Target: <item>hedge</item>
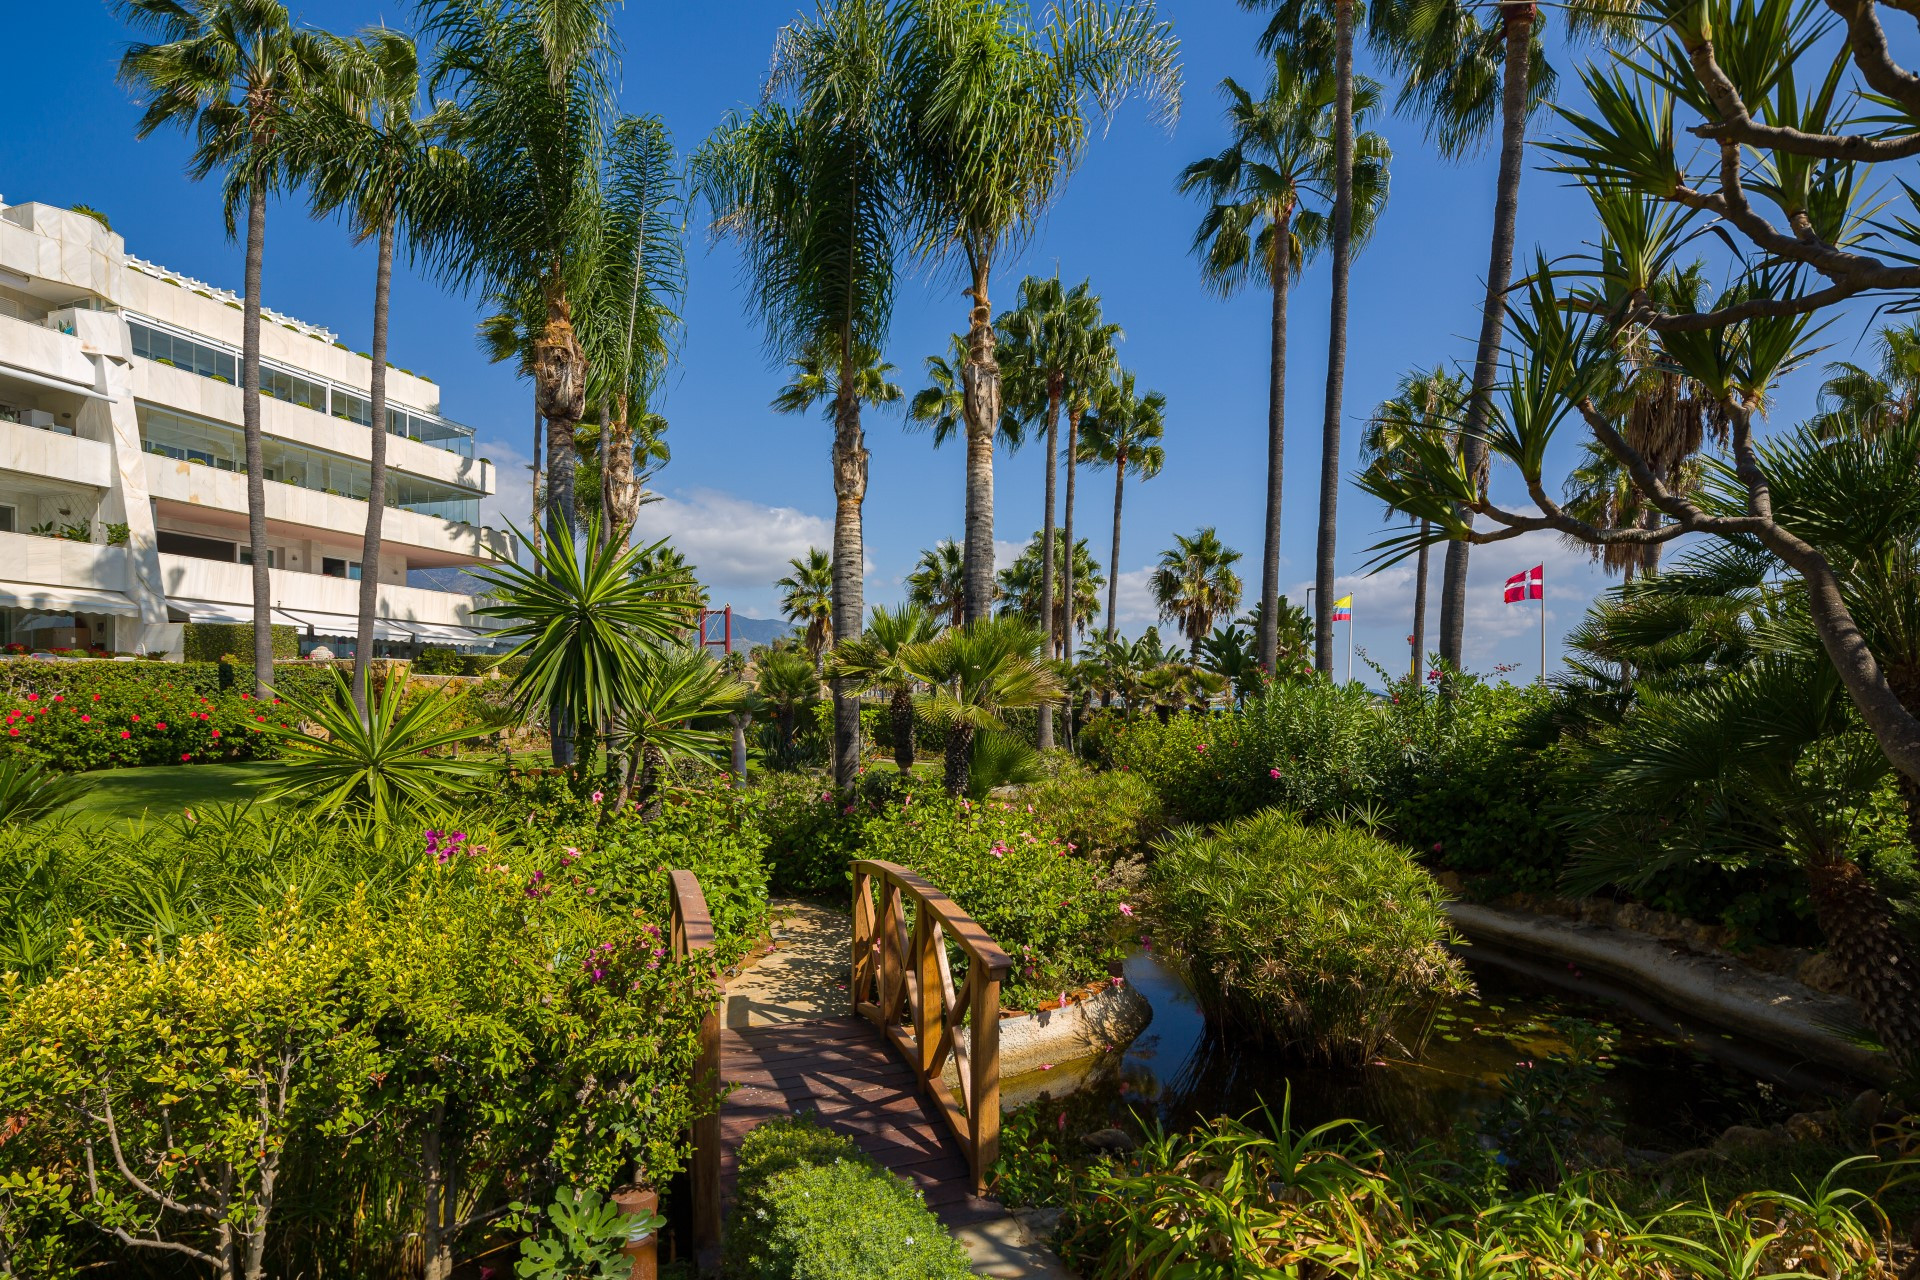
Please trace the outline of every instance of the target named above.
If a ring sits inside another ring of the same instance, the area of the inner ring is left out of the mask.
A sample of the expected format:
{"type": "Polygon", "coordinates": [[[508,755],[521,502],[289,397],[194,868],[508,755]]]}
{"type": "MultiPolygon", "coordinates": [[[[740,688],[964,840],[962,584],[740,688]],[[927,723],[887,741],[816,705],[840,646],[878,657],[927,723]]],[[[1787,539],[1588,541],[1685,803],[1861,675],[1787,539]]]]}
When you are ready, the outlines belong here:
{"type": "MultiPolygon", "coordinates": [[[[254,652],[254,623],[187,623],[183,629],[183,656],[186,663],[215,662],[224,656],[250,660],[254,652]]],[[[290,659],[299,657],[298,637],[294,626],[276,624],[271,626],[273,656],[277,659],[290,659]]]]}
{"type": "Polygon", "coordinates": [[[809,1116],[772,1119],[746,1134],[739,1151],[738,1198],[725,1237],[725,1274],[735,1280],[962,1280],[973,1275],[965,1251],[945,1230],[912,1186],[878,1167],[846,1137],[830,1132],[809,1116]]]}

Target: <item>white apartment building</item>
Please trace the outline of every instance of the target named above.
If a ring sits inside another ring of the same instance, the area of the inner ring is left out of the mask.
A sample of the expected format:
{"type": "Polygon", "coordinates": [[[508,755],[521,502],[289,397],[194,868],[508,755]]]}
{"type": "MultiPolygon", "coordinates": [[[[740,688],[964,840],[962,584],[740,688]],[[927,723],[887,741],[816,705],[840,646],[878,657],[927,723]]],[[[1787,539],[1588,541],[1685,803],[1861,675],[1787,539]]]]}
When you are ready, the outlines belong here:
{"type": "MultiPolygon", "coordinates": [[[[238,296],[128,255],[123,240],[92,217],[42,204],[0,205],[0,642],[178,655],[185,622],[251,622],[252,594],[239,364],[243,319],[238,296]]],[[[324,643],[342,656],[353,649],[370,465],[370,360],[346,348],[330,331],[267,310],[262,317],[262,414],[266,503],[275,622],[296,627],[305,650],[324,643]]],[[[478,564],[512,556],[509,535],[478,524],[479,500],[496,489],[492,464],[473,455],[473,430],[440,416],[437,384],[390,366],[388,377],[388,475],[375,640],[383,652],[480,643],[469,595],[407,586],[409,570],[478,564]]]]}

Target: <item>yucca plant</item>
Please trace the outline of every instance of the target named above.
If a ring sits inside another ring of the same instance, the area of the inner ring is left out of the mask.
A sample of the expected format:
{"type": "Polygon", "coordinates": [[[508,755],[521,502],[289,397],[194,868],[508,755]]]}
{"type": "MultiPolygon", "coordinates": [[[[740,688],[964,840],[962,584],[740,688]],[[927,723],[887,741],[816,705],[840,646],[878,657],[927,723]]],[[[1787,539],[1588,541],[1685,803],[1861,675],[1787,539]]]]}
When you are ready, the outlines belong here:
{"type": "Polygon", "coordinates": [[[265,726],[280,742],[283,760],[266,793],[269,798],[290,801],[325,812],[364,812],[380,828],[403,816],[434,810],[454,795],[476,788],[491,768],[484,762],[434,754],[477,735],[478,727],[448,725],[457,704],[444,694],[430,694],[407,701],[403,680],[387,680],[363,721],[354,706],[350,684],[336,670],[330,695],[310,702],[284,693],[279,699],[320,732],[311,734],[290,719],[289,727],[265,726]]]}
{"type": "Polygon", "coordinates": [[[0,827],[25,825],[58,812],[84,793],[87,786],[79,776],[60,774],[49,767],[20,755],[0,756],[0,827]]]}

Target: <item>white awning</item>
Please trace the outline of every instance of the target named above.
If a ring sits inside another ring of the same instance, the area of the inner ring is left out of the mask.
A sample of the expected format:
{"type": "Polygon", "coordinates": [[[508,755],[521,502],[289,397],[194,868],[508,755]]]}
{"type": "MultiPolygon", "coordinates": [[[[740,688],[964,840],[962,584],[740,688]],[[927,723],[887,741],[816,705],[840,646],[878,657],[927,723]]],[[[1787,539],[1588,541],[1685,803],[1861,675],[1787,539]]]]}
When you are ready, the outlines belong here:
{"type": "Polygon", "coordinates": [[[45,612],[106,614],[129,617],[140,617],[141,609],[122,592],[99,589],[73,588],[6,581],[0,581],[0,606],[45,612]]]}
{"type": "Polygon", "coordinates": [[[198,623],[242,624],[251,623],[253,619],[250,605],[200,600],[169,598],[169,605],[173,609],[187,613],[191,622],[198,623]]]}
{"type": "Polygon", "coordinates": [[[466,644],[479,643],[490,639],[490,634],[470,628],[450,625],[431,624],[407,621],[383,620],[384,624],[407,633],[421,642],[432,641],[466,644]]]}
{"type": "MultiPolygon", "coordinates": [[[[316,635],[356,640],[358,634],[358,618],[352,615],[344,615],[310,610],[275,607],[276,622],[285,622],[316,635]]],[[[376,640],[407,642],[411,635],[409,631],[385,619],[374,618],[373,635],[376,640]]]]}

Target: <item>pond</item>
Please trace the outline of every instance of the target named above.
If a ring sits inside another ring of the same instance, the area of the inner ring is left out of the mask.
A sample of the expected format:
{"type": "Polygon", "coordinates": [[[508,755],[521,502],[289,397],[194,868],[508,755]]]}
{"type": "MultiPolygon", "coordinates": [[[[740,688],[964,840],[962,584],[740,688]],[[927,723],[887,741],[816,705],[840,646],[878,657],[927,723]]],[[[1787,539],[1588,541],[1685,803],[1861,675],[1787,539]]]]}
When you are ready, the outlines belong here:
{"type": "Polygon", "coordinates": [[[1194,997],[1176,972],[1144,952],[1129,958],[1125,975],[1155,1009],[1152,1022],[1126,1050],[1048,1072],[1030,1072],[1003,1082],[1009,1102],[1080,1088],[1076,1111],[1089,1106],[1118,1121],[1130,1111],[1177,1129],[1216,1115],[1242,1116],[1267,1104],[1277,1113],[1289,1097],[1296,1129],[1346,1117],[1365,1121],[1396,1146],[1444,1139],[1462,1122],[1470,1124],[1499,1098],[1503,1077],[1521,1062],[1536,1061],[1566,1048],[1555,1019],[1591,1021],[1614,1040],[1606,1082],[1628,1147],[1668,1152],[1704,1145],[1732,1124],[1769,1125],[1849,1090],[1846,1082],[1711,1028],[1689,1025],[1624,988],[1520,956],[1477,945],[1462,951],[1478,988],[1474,996],[1447,1002],[1439,1009],[1426,1053],[1418,1062],[1387,1058],[1362,1069],[1291,1066],[1265,1048],[1210,1034],[1194,997]]]}

